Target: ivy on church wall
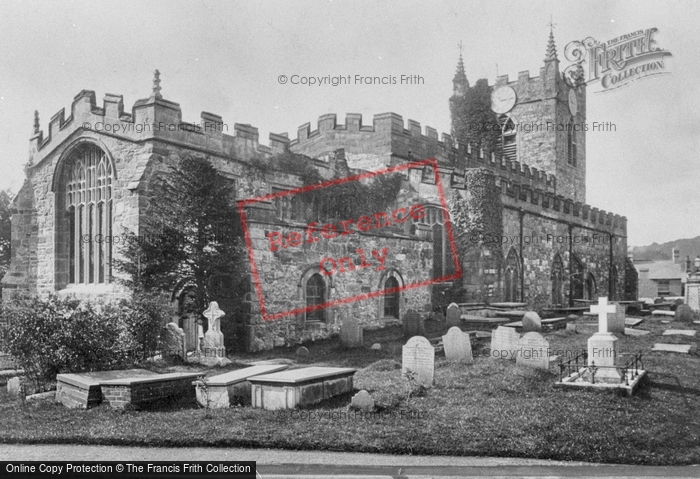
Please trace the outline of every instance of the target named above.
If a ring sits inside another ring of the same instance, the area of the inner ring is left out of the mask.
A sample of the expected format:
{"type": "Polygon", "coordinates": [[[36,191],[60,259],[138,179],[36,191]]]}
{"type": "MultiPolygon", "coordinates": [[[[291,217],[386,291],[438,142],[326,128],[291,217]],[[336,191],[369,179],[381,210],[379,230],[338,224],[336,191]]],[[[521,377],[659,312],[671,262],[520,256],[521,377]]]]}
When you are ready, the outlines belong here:
{"type": "Polygon", "coordinates": [[[498,151],[500,136],[497,117],[491,109],[491,94],[493,89],[486,79],[478,79],[474,86],[467,88],[463,96],[453,96],[450,101],[450,105],[452,124],[452,134],[455,139],[469,144],[477,151],[482,147],[486,155],[498,151]]]}

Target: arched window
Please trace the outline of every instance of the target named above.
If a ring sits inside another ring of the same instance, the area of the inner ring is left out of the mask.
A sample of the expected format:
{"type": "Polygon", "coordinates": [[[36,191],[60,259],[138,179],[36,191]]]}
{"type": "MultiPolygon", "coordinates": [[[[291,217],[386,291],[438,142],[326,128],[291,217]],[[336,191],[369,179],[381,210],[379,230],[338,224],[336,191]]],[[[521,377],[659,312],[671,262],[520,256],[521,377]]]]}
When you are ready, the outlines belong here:
{"type": "Polygon", "coordinates": [[[501,141],[500,146],[503,158],[507,161],[517,161],[517,139],[515,123],[513,121],[508,115],[502,115],[498,118],[501,134],[501,141]]]}
{"type": "Polygon", "coordinates": [[[555,257],[552,268],[551,278],[552,284],[552,304],[556,306],[560,306],[564,304],[563,295],[563,287],[564,273],[563,264],[560,256],[557,254],[555,257]]]}
{"type": "Polygon", "coordinates": [[[112,242],[108,240],[112,235],[112,221],[113,173],[111,163],[105,152],[93,143],[86,143],[76,148],[68,158],[65,167],[66,174],[65,207],[68,225],[64,230],[68,237],[68,254],[69,262],[68,284],[101,284],[109,282],[111,274],[112,242]]]}
{"type": "Polygon", "coordinates": [[[569,122],[567,126],[567,153],[568,163],[573,166],[577,166],[577,134],[575,128],[574,118],[572,117],[569,122]]]}
{"type": "MultiPolygon", "coordinates": [[[[399,318],[400,298],[400,291],[386,292],[384,298],[384,307],[383,316],[389,318],[399,318]]],[[[387,278],[387,279],[384,285],[384,290],[391,290],[399,287],[399,282],[395,277],[391,276],[387,278]]]]}
{"type": "Polygon", "coordinates": [[[609,299],[614,302],[617,298],[618,270],[616,265],[612,265],[610,273],[610,284],[609,299]]]}
{"type": "Polygon", "coordinates": [[[570,260],[570,270],[569,274],[571,283],[571,289],[572,299],[584,299],[584,269],[582,264],[575,255],[572,254],[570,260]]]}
{"type": "Polygon", "coordinates": [[[520,298],[520,263],[518,259],[517,254],[513,248],[509,252],[506,262],[505,273],[505,293],[504,298],[506,302],[517,302],[520,298]]]}
{"type": "Polygon", "coordinates": [[[445,225],[446,223],[445,212],[441,207],[433,206],[426,206],[424,216],[414,222],[430,226],[432,232],[433,252],[433,278],[439,278],[453,274],[456,270],[452,249],[445,225]]]}
{"type": "Polygon", "coordinates": [[[587,274],[585,286],[586,298],[584,299],[591,300],[595,300],[597,297],[597,288],[595,279],[591,272],[587,274]]]}
{"type": "MultiPolygon", "coordinates": [[[[325,303],[326,291],[325,282],[319,273],[315,273],[307,280],[305,291],[306,307],[313,307],[325,303]]],[[[324,321],[325,318],[324,309],[318,309],[307,311],[306,316],[306,321],[324,321]]]]}

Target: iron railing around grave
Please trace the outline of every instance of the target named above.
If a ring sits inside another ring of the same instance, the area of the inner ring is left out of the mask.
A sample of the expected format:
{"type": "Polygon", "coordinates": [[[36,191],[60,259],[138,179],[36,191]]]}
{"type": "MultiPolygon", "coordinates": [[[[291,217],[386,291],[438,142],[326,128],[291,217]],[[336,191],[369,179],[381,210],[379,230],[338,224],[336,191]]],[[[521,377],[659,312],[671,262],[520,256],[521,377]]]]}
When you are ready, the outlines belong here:
{"type": "Polygon", "coordinates": [[[598,369],[603,368],[613,368],[622,370],[625,385],[629,387],[629,380],[628,371],[633,371],[632,378],[635,379],[639,375],[639,371],[643,370],[642,352],[634,353],[630,359],[621,366],[596,366],[594,361],[589,367],[587,364],[588,355],[587,351],[583,351],[572,358],[559,364],[560,371],[559,374],[559,382],[562,382],[563,378],[571,376],[575,373],[579,373],[581,368],[586,368],[591,374],[591,383],[595,385],[595,375],[598,369]],[[566,375],[563,374],[566,369],[566,375]]]}

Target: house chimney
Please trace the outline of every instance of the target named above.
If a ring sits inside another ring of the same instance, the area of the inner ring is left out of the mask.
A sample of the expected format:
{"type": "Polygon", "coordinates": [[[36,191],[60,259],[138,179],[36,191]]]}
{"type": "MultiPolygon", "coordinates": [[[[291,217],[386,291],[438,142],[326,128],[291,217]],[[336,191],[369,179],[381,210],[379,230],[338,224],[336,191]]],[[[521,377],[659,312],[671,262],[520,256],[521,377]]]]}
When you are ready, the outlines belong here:
{"type": "Polygon", "coordinates": [[[674,263],[678,263],[679,261],[680,255],[680,251],[674,248],[672,248],[672,258],[674,263]]]}
{"type": "Polygon", "coordinates": [[[687,255],[685,269],[686,273],[690,273],[692,269],[692,262],[689,255],[687,255]]]}

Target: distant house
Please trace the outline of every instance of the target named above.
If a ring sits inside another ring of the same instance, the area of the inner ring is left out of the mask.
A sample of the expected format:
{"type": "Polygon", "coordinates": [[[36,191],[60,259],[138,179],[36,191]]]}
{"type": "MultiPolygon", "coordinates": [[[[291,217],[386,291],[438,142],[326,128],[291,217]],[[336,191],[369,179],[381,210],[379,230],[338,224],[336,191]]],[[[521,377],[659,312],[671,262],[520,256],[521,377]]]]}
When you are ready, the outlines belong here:
{"type": "Polygon", "coordinates": [[[638,274],[639,281],[638,290],[638,296],[641,298],[650,298],[683,296],[684,292],[684,285],[688,276],[686,262],[680,260],[678,251],[674,249],[672,252],[672,260],[634,260],[633,262],[638,274]]]}

